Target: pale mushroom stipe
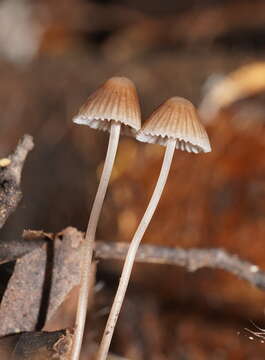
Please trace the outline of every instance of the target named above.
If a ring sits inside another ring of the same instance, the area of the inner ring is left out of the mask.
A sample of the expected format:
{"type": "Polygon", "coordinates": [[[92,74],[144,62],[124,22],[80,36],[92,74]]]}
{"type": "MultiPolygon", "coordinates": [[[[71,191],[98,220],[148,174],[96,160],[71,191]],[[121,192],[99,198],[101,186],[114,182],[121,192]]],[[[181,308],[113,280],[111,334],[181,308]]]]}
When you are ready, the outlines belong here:
{"type": "Polygon", "coordinates": [[[166,149],[162,166],[158,180],[152,196],[144,215],[137,229],[128,249],[119,284],[107,323],[97,356],[97,360],[106,360],[114,330],[121,308],[127,288],[136,254],[138,248],[142,238],[151,220],[159,201],[168,176],[175,149],[196,153],[206,153],[211,151],[211,147],[209,141],[208,136],[204,128],[199,121],[196,110],[190,101],[179,97],[173,97],[165,102],[153,112],[137,135],[137,139],[141,141],[156,144],[166,145],[166,149]]]}
{"type": "Polygon", "coordinates": [[[79,360],[86,317],[89,293],[93,282],[91,268],[94,246],[96,229],[112,170],[117,150],[120,133],[130,133],[134,136],[141,126],[141,120],[139,100],[135,87],[132,81],[124,77],[113,77],[108,80],[92,94],[81,108],[78,114],[73,120],[74,123],[88,126],[94,129],[108,130],[110,132],[109,141],[106,157],[100,181],[89,219],[82,251],[81,272],[81,279],[75,326],[75,331],[71,356],[71,360],[79,360]]]}

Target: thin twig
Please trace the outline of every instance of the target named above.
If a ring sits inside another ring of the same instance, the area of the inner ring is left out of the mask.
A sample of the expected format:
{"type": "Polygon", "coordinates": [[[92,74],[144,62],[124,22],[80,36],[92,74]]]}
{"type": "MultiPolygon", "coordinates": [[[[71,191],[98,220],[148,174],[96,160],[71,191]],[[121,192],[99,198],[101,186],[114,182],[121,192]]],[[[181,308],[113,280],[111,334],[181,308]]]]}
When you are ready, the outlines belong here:
{"type": "MultiPolygon", "coordinates": [[[[153,245],[140,245],[136,257],[136,262],[159,264],[178,265],[186,268],[187,270],[192,272],[206,267],[216,269],[221,269],[233,274],[242,279],[263,290],[265,290],[265,272],[259,269],[259,267],[247,261],[240,259],[237,255],[233,255],[221,249],[193,249],[171,248],[153,245]]],[[[128,249],[128,244],[111,242],[96,242],[95,256],[100,259],[111,259],[124,260],[128,249]]]]}

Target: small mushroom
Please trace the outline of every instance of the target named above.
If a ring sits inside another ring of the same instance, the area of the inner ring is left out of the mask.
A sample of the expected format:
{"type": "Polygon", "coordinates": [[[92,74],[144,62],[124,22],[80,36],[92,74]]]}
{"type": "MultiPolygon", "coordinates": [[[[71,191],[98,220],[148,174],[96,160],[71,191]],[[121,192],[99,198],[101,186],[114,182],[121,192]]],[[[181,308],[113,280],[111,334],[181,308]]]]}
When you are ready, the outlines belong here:
{"type": "Polygon", "coordinates": [[[87,125],[94,129],[108,130],[110,134],[107,153],[97,193],[94,201],[89,220],[82,251],[81,278],[74,337],[71,359],[75,360],[79,359],[85,323],[89,293],[92,285],[91,266],[94,247],[95,235],[98,222],[114,162],[120,136],[120,132],[135,134],[141,128],[140,107],[138,97],[135,87],[131,80],[124,77],[113,77],[107,81],[92,94],[81,108],[78,115],[72,120],[77,124],[87,125]]]}
{"type": "Polygon", "coordinates": [[[106,359],[114,330],[123,301],[129,281],[130,276],[138,247],[156,209],[168,176],[175,149],[196,153],[210,152],[211,148],[207,134],[204,128],[199,121],[196,110],[190,101],[179,97],[173,97],[165,102],[153,112],[140,131],[137,136],[138,140],[151,143],[165,145],[166,149],[162,166],[156,186],[148,206],[131,242],[127,253],[119,284],[107,323],[97,356],[97,360],[104,360],[106,359]]]}

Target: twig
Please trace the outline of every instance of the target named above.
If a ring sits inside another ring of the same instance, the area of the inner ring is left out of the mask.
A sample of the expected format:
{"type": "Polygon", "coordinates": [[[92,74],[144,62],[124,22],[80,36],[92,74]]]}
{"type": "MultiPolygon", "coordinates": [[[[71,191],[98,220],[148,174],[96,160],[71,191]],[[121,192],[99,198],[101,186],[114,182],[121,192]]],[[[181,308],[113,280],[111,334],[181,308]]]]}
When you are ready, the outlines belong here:
{"type": "MultiPolygon", "coordinates": [[[[136,256],[136,261],[146,263],[176,265],[181,266],[192,272],[205,267],[224,270],[233,274],[242,279],[263,290],[265,289],[265,272],[259,269],[259,267],[244,260],[240,259],[237,255],[233,255],[221,249],[193,249],[171,248],[153,245],[141,245],[136,256]]],[[[96,244],[95,255],[100,259],[116,259],[123,260],[127,252],[128,244],[111,242],[97,242],[96,244]]]]}
{"type": "Polygon", "coordinates": [[[34,146],[32,137],[29,135],[24,135],[17,146],[16,151],[7,158],[1,159],[0,166],[0,227],[1,229],[9,216],[16,208],[18,204],[21,199],[22,195],[20,188],[20,184],[21,174],[23,169],[24,163],[28,154],[33,148],[34,146]]]}

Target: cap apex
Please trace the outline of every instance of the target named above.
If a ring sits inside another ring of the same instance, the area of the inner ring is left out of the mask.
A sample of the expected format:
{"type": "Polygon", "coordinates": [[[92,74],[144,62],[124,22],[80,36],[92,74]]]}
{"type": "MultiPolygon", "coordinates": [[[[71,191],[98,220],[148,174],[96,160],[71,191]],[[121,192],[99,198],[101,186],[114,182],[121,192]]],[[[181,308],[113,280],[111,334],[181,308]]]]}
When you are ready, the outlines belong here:
{"type": "Polygon", "coordinates": [[[165,103],[169,103],[173,105],[186,105],[194,107],[194,104],[193,106],[192,102],[185,98],[177,96],[173,96],[175,97],[172,97],[165,101],[165,103]]]}
{"type": "Polygon", "coordinates": [[[128,86],[134,86],[133,82],[128,78],[123,76],[116,76],[112,77],[105,82],[105,84],[111,83],[115,83],[115,85],[128,86]]]}

